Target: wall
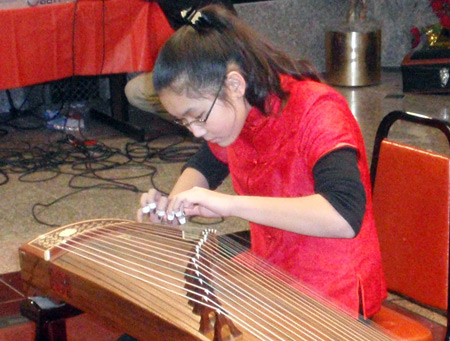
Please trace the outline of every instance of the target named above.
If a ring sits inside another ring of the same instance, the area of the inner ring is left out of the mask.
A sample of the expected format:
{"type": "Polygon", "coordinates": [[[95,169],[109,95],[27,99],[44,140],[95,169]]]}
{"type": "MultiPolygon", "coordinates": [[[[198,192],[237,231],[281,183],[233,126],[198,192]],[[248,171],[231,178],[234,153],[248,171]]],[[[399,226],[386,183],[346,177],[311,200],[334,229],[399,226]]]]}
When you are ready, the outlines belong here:
{"type": "MultiPolygon", "coordinates": [[[[335,26],[345,19],[351,0],[273,0],[261,2],[237,4],[236,6],[239,16],[260,32],[267,36],[279,47],[284,49],[294,57],[307,59],[313,62],[319,70],[325,71],[325,33],[330,27],[335,26]]],[[[377,20],[382,30],[382,67],[399,67],[403,58],[411,48],[411,38],[410,29],[414,26],[423,26],[437,21],[429,6],[428,0],[368,0],[369,15],[377,20]]]]}

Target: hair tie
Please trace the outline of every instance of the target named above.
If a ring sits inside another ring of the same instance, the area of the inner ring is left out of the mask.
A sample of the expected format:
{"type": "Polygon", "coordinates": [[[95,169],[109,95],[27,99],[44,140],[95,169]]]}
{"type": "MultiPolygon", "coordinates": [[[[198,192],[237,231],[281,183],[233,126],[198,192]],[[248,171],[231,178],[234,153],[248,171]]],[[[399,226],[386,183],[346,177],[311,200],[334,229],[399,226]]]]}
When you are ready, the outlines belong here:
{"type": "Polygon", "coordinates": [[[191,9],[181,11],[181,16],[183,20],[184,23],[188,25],[193,27],[196,31],[203,31],[208,29],[214,27],[214,26],[210,20],[205,14],[200,11],[195,9],[196,8],[189,8],[191,9]]]}

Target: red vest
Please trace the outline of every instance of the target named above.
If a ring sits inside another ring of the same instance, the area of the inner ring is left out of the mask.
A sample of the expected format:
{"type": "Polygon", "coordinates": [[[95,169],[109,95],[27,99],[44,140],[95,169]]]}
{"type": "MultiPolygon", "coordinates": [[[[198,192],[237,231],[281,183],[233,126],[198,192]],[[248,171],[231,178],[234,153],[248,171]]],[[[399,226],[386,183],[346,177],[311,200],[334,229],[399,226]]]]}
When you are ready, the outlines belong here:
{"type": "Polygon", "coordinates": [[[314,194],[313,167],[322,156],[340,147],[350,146],[358,150],[358,165],[366,192],[367,201],[365,214],[360,232],[354,239],[337,239],[306,236],[250,222],[252,249],[255,253],[286,271],[327,298],[347,308],[352,315],[358,316],[360,296],[363,304],[364,316],[369,317],[376,313],[387,294],[382,270],[381,259],[372,208],[370,181],[367,159],[363,139],[358,125],[351,112],[345,99],[337,92],[324,84],[310,81],[297,81],[290,77],[282,76],[282,87],[291,94],[288,101],[282,112],[278,113],[281,103],[278,98],[271,98],[275,114],[264,116],[255,107],[250,111],[243,129],[237,140],[231,146],[224,148],[214,144],[210,144],[211,149],[218,158],[229,165],[234,189],[237,194],[278,197],[299,197],[314,194]]]}

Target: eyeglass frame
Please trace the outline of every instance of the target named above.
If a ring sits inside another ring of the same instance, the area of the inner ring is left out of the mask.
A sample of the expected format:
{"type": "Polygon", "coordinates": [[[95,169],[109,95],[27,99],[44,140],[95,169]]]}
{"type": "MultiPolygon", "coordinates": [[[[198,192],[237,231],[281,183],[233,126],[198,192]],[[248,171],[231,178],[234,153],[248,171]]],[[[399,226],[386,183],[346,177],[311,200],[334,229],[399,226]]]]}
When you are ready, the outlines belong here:
{"type": "Polygon", "coordinates": [[[183,126],[187,128],[188,128],[193,124],[205,124],[211,113],[219,96],[222,89],[223,88],[224,80],[221,81],[218,91],[212,103],[212,104],[204,118],[194,119],[192,121],[188,122],[187,123],[185,119],[180,119],[174,118],[173,121],[175,124],[183,126]]]}

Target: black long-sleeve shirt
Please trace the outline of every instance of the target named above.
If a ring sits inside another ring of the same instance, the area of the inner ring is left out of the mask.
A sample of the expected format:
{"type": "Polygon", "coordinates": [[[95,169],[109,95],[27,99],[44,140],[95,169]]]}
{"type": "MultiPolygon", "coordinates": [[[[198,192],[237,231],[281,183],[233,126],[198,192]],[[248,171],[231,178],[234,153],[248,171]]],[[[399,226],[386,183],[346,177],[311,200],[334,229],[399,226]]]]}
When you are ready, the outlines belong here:
{"type": "MultiPolygon", "coordinates": [[[[319,159],[313,168],[314,186],[315,192],[325,197],[336,210],[344,217],[354,230],[356,235],[359,233],[365,212],[366,198],[365,190],[361,180],[361,176],[357,164],[357,151],[349,147],[344,147],[331,152],[319,159]]],[[[189,167],[195,169],[205,176],[208,182],[210,189],[216,189],[230,173],[227,165],[216,158],[210,149],[207,143],[204,143],[199,150],[186,164],[183,169],[189,167]]]]}

